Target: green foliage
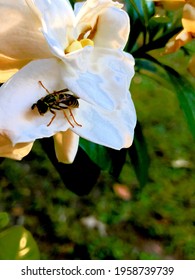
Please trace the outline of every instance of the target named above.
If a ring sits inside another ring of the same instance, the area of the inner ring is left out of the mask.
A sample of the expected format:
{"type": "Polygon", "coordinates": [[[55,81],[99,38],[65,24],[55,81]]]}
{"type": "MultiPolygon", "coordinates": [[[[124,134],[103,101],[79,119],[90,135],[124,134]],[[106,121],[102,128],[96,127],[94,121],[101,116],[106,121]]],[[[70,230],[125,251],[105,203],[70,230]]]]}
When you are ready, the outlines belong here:
{"type": "Polygon", "coordinates": [[[111,170],[112,166],[112,162],[110,157],[108,149],[106,147],[93,143],[81,138],[80,141],[80,146],[101,169],[106,170],[111,170]]]}
{"type": "Polygon", "coordinates": [[[149,159],[148,150],[147,152],[147,147],[142,131],[141,127],[139,123],[137,123],[135,131],[134,141],[132,146],[129,150],[129,154],[137,177],[141,187],[144,187],[148,180],[149,159]]]}
{"type": "Polygon", "coordinates": [[[115,150],[93,143],[81,138],[80,141],[80,145],[81,147],[86,153],[92,161],[98,165],[101,169],[101,170],[105,170],[109,172],[116,178],[118,177],[124,164],[126,160],[126,156],[128,149],[122,149],[119,151],[115,150]]]}
{"type": "Polygon", "coordinates": [[[9,222],[9,217],[8,213],[4,212],[0,212],[0,229],[1,229],[7,226],[9,222]]]}

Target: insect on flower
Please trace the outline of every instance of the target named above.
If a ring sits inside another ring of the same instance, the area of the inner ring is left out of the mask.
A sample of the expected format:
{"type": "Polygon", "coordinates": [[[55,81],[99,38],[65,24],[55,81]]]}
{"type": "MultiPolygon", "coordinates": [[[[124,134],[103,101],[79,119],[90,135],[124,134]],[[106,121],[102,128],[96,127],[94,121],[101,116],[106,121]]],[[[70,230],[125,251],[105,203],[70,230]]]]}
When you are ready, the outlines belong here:
{"type": "Polygon", "coordinates": [[[35,103],[31,106],[32,111],[35,107],[37,107],[39,114],[42,115],[49,111],[53,114],[53,116],[47,126],[50,126],[56,116],[56,112],[53,110],[62,110],[64,114],[64,116],[72,127],[74,128],[73,124],[69,119],[65,111],[67,109],[68,109],[72,118],[74,123],[78,126],[82,126],[81,124],[77,123],[71,110],[71,109],[80,107],[79,106],[78,97],[68,93],[66,93],[70,91],[67,89],[68,88],[57,91],[52,92],[54,93],[50,93],[48,89],[45,87],[41,81],[37,82],[45,89],[48,94],[40,99],[35,103]]]}

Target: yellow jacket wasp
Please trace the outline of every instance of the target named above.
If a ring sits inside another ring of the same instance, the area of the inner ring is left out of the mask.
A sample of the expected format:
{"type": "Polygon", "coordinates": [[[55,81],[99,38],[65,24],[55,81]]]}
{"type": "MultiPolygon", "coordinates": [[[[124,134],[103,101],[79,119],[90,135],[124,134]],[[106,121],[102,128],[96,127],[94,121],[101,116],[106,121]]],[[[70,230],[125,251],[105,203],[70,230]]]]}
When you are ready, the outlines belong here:
{"type": "Polygon", "coordinates": [[[45,89],[48,94],[40,99],[35,103],[31,106],[32,111],[35,107],[37,107],[39,114],[42,115],[49,111],[53,114],[53,116],[47,126],[50,126],[56,116],[56,112],[53,110],[62,110],[64,114],[64,116],[72,127],[74,128],[73,124],[69,119],[66,114],[65,109],[68,109],[72,118],[74,123],[78,126],[83,126],[78,123],[77,123],[71,110],[71,109],[80,107],[79,106],[78,97],[68,93],[66,93],[70,91],[68,89],[64,89],[50,93],[46,87],[45,87],[41,81],[37,82],[45,89]]]}

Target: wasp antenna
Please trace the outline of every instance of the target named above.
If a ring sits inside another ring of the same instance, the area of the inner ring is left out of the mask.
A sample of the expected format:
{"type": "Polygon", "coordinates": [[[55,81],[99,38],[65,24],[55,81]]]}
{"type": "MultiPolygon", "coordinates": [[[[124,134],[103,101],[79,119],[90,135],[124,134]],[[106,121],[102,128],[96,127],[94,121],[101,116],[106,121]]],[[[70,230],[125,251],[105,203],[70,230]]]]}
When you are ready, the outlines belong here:
{"type": "Polygon", "coordinates": [[[45,90],[48,94],[50,94],[49,90],[45,87],[41,81],[38,81],[38,82],[45,90]]]}

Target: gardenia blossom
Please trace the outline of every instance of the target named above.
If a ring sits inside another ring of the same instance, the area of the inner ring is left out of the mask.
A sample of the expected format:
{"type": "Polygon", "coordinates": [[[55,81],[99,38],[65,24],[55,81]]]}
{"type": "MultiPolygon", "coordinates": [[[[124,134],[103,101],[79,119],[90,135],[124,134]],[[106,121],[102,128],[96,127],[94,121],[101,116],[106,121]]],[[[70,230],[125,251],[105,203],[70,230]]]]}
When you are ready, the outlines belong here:
{"type": "MultiPolygon", "coordinates": [[[[181,48],[183,46],[191,41],[195,38],[195,0],[153,0],[156,2],[160,2],[161,4],[164,8],[166,10],[174,11],[180,8],[183,8],[182,18],[181,20],[183,28],[183,30],[171,38],[166,45],[165,48],[164,54],[169,54],[175,52],[181,48]]],[[[195,55],[193,55],[190,60],[188,66],[188,70],[195,78],[195,55]]]]}
{"type": "MultiPolygon", "coordinates": [[[[172,38],[169,41],[166,45],[165,50],[165,54],[169,54],[170,53],[175,52],[183,46],[194,39],[195,37],[195,0],[181,0],[178,2],[177,0],[176,5],[176,9],[180,3],[179,8],[182,3],[183,3],[183,7],[182,22],[183,30],[176,35],[172,38]]],[[[188,70],[195,78],[195,56],[193,55],[190,60],[188,66],[188,70]]],[[[168,7],[169,3],[170,2],[171,2],[171,6],[173,10],[174,6],[174,1],[169,1],[166,2],[166,7],[168,7]]]]}
{"type": "MultiPolygon", "coordinates": [[[[165,52],[166,54],[171,53],[176,51],[181,47],[192,40],[195,36],[195,0],[180,0],[179,4],[183,2],[183,7],[182,22],[183,30],[177,34],[177,35],[170,39],[166,46],[165,52]]],[[[175,2],[172,2],[172,6],[174,3],[175,2]]]]}
{"type": "Polygon", "coordinates": [[[83,3],[76,4],[74,12],[68,1],[64,0],[53,1],[47,0],[14,0],[0,1],[0,12],[2,23],[0,34],[0,48],[1,76],[5,81],[7,73],[11,75],[16,72],[0,89],[0,156],[20,159],[29,153],[34,141],[40,138],[54,136],[55,147],[58,160],[62,162],[73,162],[78,148],[79,136],[99,144],[116,149],[130,146],[133,140],[134,129],[136,121],[136,116],[134,106],[129,91],[130,82],[134,74],[134,60],[131,55],[122,51],[128,39],[130,26],[127,13],[121,9],[121,4],[108,0],[89,0],[83,3]],[[79,108],[71,108],[71,113],[67,110],[55,110],[56,116],[51,123],[53,115],[49,110],[41,116],[36,107],[32,109],[32,105],[49,93],[52,93],[66,88],[68,93],[78,98],[79,108]],[[5,18],[5,12],[10,17],[5,18]]]}

